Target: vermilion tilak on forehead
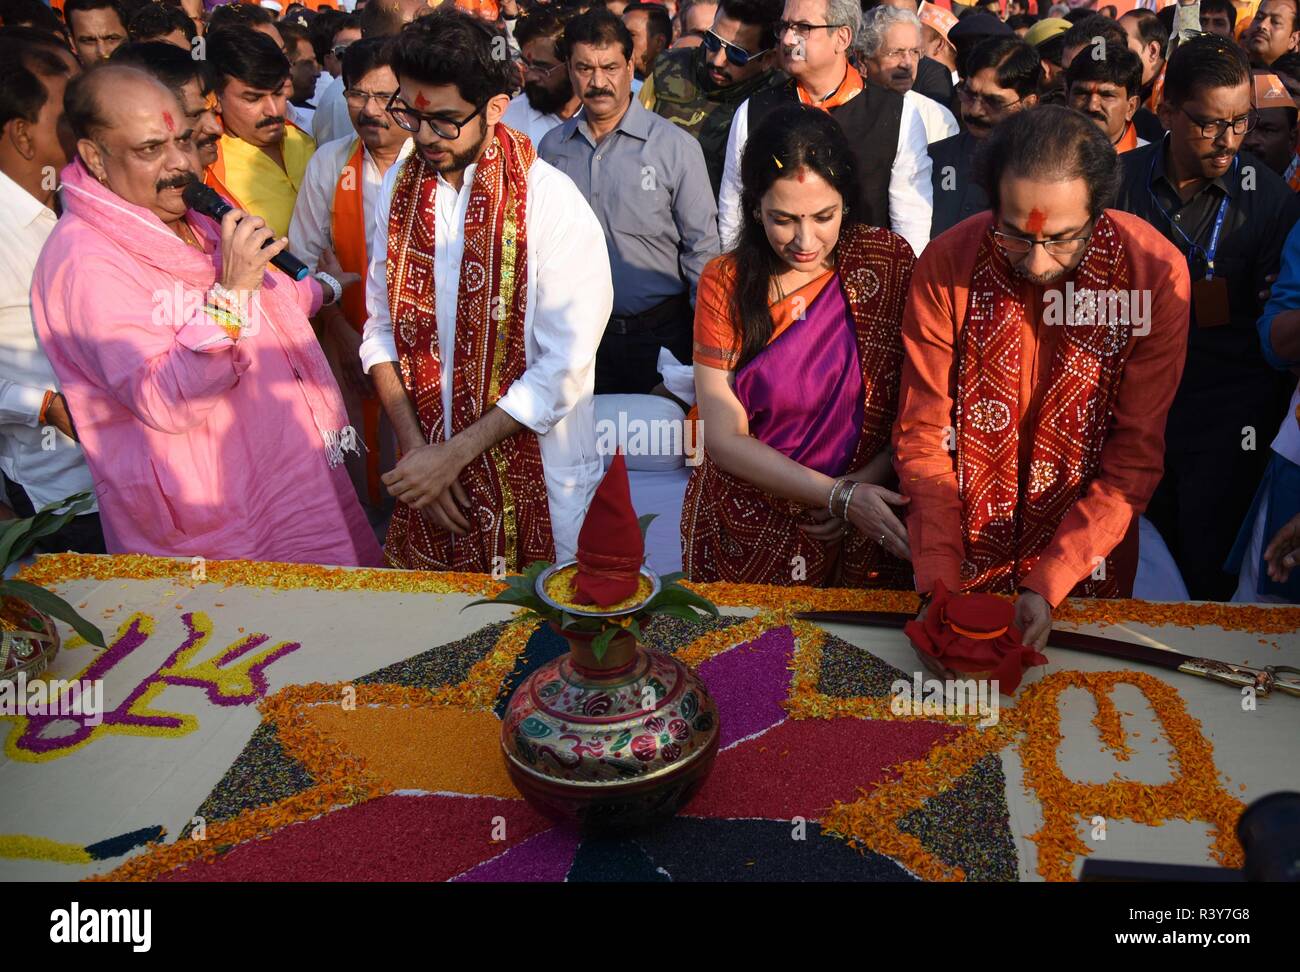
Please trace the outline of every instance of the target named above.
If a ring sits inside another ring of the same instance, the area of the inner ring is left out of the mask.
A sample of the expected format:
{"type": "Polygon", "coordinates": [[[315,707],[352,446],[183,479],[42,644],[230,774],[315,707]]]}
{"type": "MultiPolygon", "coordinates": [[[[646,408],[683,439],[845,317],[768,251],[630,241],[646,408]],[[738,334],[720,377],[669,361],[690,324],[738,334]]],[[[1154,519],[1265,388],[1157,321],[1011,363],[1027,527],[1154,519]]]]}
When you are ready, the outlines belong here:
{"type": "Polygon", "coordinates": [[[415,107],[422,110],[429,105],[429,100],[421,93],[416,95],[415,103],[415,107]]]}
{"type": "Polygon", "coordinates": [[[162,117],[168,131],[171,132],[175,130],[175,124],[172,115],[166,111],[162,111],[162,117]]]}
{"type": "Polygon", "coordinates": [[[1033,208],[1030,213],[1026,222],[1026,231],[1033,234],[1037,234],[1042,232],[1047,218],[1046,214],[1037,208],[1033,208]]]}

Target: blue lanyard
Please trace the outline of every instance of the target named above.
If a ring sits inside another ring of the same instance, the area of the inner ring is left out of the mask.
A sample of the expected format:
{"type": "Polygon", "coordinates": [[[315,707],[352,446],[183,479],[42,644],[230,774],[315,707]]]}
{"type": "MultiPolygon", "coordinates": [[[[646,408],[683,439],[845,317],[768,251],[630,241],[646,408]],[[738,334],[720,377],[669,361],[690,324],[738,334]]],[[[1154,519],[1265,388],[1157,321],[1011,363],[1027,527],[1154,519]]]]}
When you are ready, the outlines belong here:
{"type": "MultiPolygon", "coordinates": [[[[1188,246],[1189,250],[1202,250],[1206,255],[1207,268],[1205,280],[1213,277],[1215,259],[1222,229],[1229,206],[1231,197],[1226,195],[1219,206],[1207,248],[1202,248],[1192,240],[1164,208],[1155,194],[1152,185],[1155,166],[1160,153],[1153,153],[1152,161],[1148,176],[1147,188],[1152,201],[1176,232],[1181,236],[1188,246]]],[[[1233,172],[1235,176],[1239,161],[1239,156],[1233,158],[1233,172]]]]}

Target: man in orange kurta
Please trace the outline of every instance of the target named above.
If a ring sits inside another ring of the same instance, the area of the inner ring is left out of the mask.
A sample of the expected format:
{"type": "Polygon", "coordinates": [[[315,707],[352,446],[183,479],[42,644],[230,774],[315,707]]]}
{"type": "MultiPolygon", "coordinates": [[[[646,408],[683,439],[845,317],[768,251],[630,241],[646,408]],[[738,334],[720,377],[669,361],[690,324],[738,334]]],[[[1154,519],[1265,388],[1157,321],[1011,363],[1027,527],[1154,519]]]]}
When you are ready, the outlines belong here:
{"type": "Polygon", "coordinates": [[[1157,231],[1137,217],[1103,208],[1113,195],[1114,150],[1099,129],[1083,116],[1054,106],[1016,116],[994,134],[985,186],[994,209],[967,219],[933,241],[917,263],[903,326],[905,359],[894,439],[899,490],[910,497],[907,520],[916,586],[925,595],[941,580],[948,589],[1017,594],[1017,622],[1028,644],[1045,645],[1053,609],[1068,595],[1129,596],[1136,567],[1137,521],[1162,474],[1164,422],[1181,375],[1188,329],[1190,285],[1184,259],[1157,231]]]}

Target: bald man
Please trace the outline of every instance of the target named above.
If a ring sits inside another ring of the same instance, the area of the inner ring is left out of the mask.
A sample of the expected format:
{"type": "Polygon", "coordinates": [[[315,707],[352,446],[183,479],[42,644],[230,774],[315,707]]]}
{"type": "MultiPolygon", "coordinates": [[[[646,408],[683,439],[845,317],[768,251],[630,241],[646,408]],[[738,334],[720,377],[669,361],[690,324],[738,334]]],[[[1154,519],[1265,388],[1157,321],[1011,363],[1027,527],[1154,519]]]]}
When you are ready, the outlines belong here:
{"type": "Polygon", "coordinates": [[[182,193],[200,172],[193,131],[174,93],[136,67],[110,64],[89,71],[68,85],[64,108],[78,156],[63,172],[63,214],[36,264],[32,293],[34,323],[68,402],[94,480],[108,552],[350,565],[378,565],[380,552],[343,466],[343,452],[357,447],[337,388],[307,317],[342,294],[341,283],[324,273],[296,282],[268,266],[288,241],[275,239],[263,220],[233,209],[220,224],[187,208],[182,193]]]}

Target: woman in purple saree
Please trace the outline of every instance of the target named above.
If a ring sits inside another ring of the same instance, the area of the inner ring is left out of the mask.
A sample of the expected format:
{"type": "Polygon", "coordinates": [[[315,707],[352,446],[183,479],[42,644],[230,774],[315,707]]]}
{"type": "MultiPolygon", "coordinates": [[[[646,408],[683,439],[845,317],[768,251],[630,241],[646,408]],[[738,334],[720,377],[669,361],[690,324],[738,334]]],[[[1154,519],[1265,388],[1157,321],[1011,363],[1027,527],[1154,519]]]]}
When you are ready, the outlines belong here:
{"type": "Polygon", "coordinates": [[[896,408],[902,361],[901,320],[915,256],[906,241],[889,231],[856,223],[844,203],[854,179],[852,156],[839,125],[819,109],[794,104],[770,115],[748,141],[742,161],[742,211],[749,214],[735,250],[713,261],[702,275],[697,294],[694,363],[704,454],[688,485],[681,519],[685,571],[690,580],[817,586],[906,586],[910,577],[906,531],[894,509],[907,501],[892,490],[889,439],[896,408]]]}

